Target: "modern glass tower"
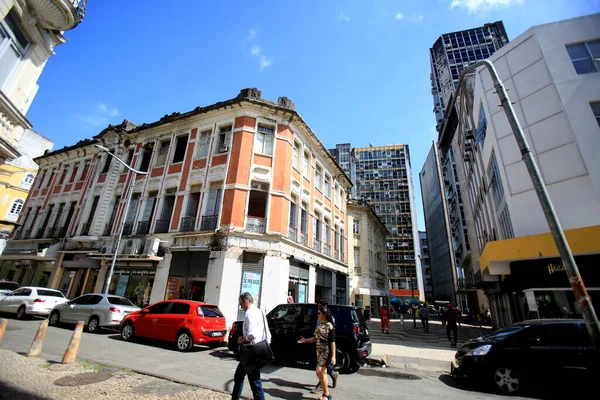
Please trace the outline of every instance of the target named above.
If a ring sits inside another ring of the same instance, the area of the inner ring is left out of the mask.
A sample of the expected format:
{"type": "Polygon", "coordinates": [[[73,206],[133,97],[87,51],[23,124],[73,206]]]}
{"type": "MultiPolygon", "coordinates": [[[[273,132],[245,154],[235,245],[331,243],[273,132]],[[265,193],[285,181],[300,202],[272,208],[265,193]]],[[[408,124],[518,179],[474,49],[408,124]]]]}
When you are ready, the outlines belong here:
{"type": "MultiPolygon", "coordinates": [[[[336,147],[333,149],[328,149],[328,150],[348,177],[350,178],[354,185],[355,185],[356,181],[356,166],[354,150],[349,142],[342,144],[336,144],[336,147]]],[[[357,195],[356,186],[354,186],[350,189],[351,198],[356,199],[357,195]]]]}
{"type": "Polygon", "coordinates": [[[436,130],[440,131],[446,109],[453,94],[457,90],[456,85],[463,70],[474,63],[487,58],[509,42],[502,20],[479,27],[441,35],[430,49],[432,94],[434,101],[434,113],[437,121],[436,130]]]}

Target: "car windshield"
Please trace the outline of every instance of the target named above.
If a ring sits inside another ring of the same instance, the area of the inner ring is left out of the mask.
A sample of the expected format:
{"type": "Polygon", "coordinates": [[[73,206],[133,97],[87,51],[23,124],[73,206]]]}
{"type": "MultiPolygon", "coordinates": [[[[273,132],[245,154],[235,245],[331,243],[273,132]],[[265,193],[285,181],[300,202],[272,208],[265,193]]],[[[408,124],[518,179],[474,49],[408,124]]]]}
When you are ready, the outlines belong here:
{"type": "Polygon", "coordinates": [[[110,304],[117,305],[131,306],[135,306],[131,301],[127,299],[122,297],[112,296],[107,296],[107,299],[110,304]]]}
{"type": "Polygon", "coordinates": [[[38,296],[44,296],[57,297],[64,298],[64,296],[61,292],[52,290],[49,290],[37,289],[37,292],[38,296]]]}
{"type": "Polygon", "coordinates": [[[10,282],[0,282],[0,290],[12,290],[10,291],[16,290],[19,286],[19,284],[18,283],[10,282]]]}
{"type": "Polygon", "coordinates": [[[523,325],[512,325],[506,327],[500,328],[496,330],[493,332],[489,333],[489,337],[494,341],[498,341],[502,340],[511,335],[522,330],[525,326],[523,325]]]}

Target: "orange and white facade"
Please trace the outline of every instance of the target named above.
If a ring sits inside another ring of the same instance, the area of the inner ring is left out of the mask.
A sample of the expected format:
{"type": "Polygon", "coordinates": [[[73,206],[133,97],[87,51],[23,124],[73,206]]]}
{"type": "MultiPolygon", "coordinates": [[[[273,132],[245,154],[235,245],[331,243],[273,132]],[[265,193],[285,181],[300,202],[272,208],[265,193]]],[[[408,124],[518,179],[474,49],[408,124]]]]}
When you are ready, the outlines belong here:
{"type": "Polygon", "coordinates": [[[110,126],[95,137],[37,158],[40,170],[19,222],[22,226],[8,246],[31,259],[31,284],[35,284],[38,265],[52,266],[48,285],[63,291],[71,298],[90,291],[101,292],[110,267],[117,235],[124,219],[123,234],[109,291],[130,298],[133,302],[143,305],[167,298],[191,298],[218,304],[230,323],[238,318],[238,295],[246,290],[257,296],[259,308],[269,310],[292,296],[295,302],[312,302],[324,296],[332,303],[348,304],[347,230],[346,193],[352,184],[298,113],[289,99],[282,97],[276,102],[261,99],[258,89],[244,89],[236,98],[184,113],[172,113],[153,123],[136,126],[127,121],[117,126],[110,126]],[[125,210],[132,173],[94,145],[104,146],[135,169],[149,172],[146,176],[137,176],[127,214],[125,210]]]}

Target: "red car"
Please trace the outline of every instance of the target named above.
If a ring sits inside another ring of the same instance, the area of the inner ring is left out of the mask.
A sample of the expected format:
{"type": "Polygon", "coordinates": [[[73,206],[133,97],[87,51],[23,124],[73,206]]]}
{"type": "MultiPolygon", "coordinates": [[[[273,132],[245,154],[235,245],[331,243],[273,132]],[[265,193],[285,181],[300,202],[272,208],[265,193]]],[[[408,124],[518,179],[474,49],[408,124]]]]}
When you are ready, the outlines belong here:
{"type": "Polygon", "coordinates": [[[222,343],[227,332],[225,317],[216,305],[186,300],[168,300],[155,303],[140,310],[127,315],[122,321],[120,327],[122,340],[129,341],[136,337],[144,337],[175,342],[178,351],[188,351],[196,344],[206,345],[213,348],[218,346],[222,343]]]}

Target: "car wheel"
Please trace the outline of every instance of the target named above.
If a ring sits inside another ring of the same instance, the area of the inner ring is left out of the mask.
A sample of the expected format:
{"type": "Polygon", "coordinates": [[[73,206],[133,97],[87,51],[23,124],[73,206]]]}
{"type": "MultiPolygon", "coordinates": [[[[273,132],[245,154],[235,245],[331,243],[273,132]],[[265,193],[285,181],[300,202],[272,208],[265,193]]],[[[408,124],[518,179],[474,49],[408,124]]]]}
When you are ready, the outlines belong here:
{"type": "Polygon", "coordinates": [[[22,320],[26,318],[26,307],[23,305],[18,308],[18,310],[16,316],[17,319],[22,320]]]}
{"type": "Polygon", "coordinates": [[[90,333],[94,333],[99,331],[100,327],[99,324],[99,320],[97,316],[94,316],[90,318],[87,328],[90,333]]]}
{"type": "Polygon", "coordinates": [[[121,338],[126,341],[131,341],[134,337],[135,333],[135,329],[133,323],[129,322],[128,322],[123,325],[123,326],[121,330],[121,338]]]}
{"type": "Polygon", "coordinates": [[[177,335],[176,342],[176,346],[178,350],[182,352],[186,352],[190,350],[193,346],[193,341],[192,337],[190,333],[186,331],[182,331],[177,335]]]}
{"type": "Polygon", "coordinates": [[[514,394],[518,392],[522,384],[520,376],[516,373],[514,369],[505,367],[495,368],[493,375],[493,381],[495,385],[496,389],[505,394],[514,394]]]}
{"type": "Polygon", "coordinates": [[[345,351],[341,349],[337,348],[336,351],[336,365],[334,366],[334,370],[343,373],[348,372],[350,369],[350,361],[351,363],[350,355],[345,351]]]}
{"type": "Polygon", "coordinates": [[[49,325],[52,326],[57,326],[59,323],[60,319],[60,315],[58,311],[53,311],[55,312],[52,312],[49,318],[49,325]]]}

